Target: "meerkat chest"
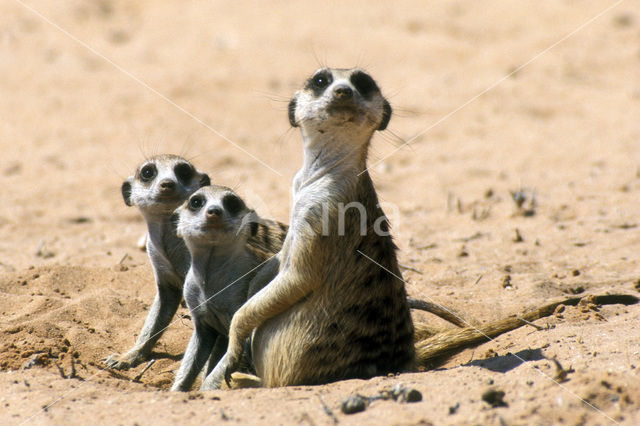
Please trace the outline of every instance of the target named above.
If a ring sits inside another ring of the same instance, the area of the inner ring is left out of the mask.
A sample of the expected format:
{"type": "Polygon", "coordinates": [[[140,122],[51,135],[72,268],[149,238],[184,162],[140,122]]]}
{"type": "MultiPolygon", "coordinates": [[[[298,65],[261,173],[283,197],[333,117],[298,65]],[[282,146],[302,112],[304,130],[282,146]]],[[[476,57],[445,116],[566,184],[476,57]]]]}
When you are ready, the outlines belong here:
{"type": "Polygon", "coordinates": [[[200,263],[201,268],[190,269],[185,280],[184,298],[191,312],[201,320],[221,333],[227,334],[233,315],[246,300],[250,280],[253,274],[246,272],[251,270],[252,264],[247,261],[246,257],[240,254],[232,256],[223,256],[219,258],[210,258],[206,268],[202,268],[204,260],[196,256],[195,264],[200,263]]]}
{"type": "Polygon", "coordinates": [[[182,287],[184,279],[185,273],[184,271],[179,271],[169,257],[163,251],[159,250],[153,245],[148,245],[147,248],[157,281],[170,284],[177,287],[182,287]]]}
{"type": "Polygon", "coordinates": [[[203,285],[196,279],[187,275],[185,282],[184,295],[185,301],[194,320],[207,325],[213,328],[220,333],[227,335],[229,328],[233,312],[229,312],[227,302],[216,293],[208,294],[203,285]]]}
{"type": "Polygon", "coordinates": [[[329,212],[335,207],[335,203],[332,199],[332,195],[341,190],[333,179],[321,178],[309,183],[299,183],[297,189],[294,193],[293,208],[291,213],[290,224],[291,231],[288,233],[294,235],[302,233],[302,235],[317,234],[321,232],[323,224],[327,219],[329,212]]]}

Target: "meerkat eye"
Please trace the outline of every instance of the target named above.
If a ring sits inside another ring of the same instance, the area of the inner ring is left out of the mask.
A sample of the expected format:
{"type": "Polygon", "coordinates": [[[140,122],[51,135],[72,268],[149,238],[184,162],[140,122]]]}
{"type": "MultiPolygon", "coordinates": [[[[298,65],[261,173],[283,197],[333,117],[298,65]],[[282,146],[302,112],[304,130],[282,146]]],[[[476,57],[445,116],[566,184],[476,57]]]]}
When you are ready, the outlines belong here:
{"type": "Polygon", "coordinates": [[[157,170],[155,165],[153,164],[148,164],[143,167],[142,168],[140,172],[140,177],[142,181],[147,182],[148,182],[154,179],[157,174],[157,170]]]}
{"type": "Polygon", "coordinates": [[[201,196],[197,195],[190,198],[188,205],[189,210],[194,211],[194,212],[198,210],[204,206],[205,202],[204,198],[201,196]]]}
{"type": "Polygon", "coordinates": [[[331,84],[332,80],[332,75],[325,71],[320,71],[311,78],[309,83],[311,87],[316,93],[316,94],[320,94],[323,90],[331,84]]]}
{"type": "Polygon", "coordinates": [[[184,184],[188,184],[192,179],[195,173],[195,172],[192,166],[186,163],[181,163],[176,165],[174,169],[175,176],[180,180],[180,182],[184,184]]]}
{"type": "Polygon", "coordinates": [[[322,75],[315,76],[313,80],[314,85],[319,88],[323,88],[327,86],[328,84],[328,80],[325,75],[320,74],[322,75]]]}
{"type": "Polygon", "coordinates": [[[244,202],[240,198],[235,195],[228,194],[224,197],[222,201],[223,207],[233,216],[234,216],[246,209],[244,202]]]}
{"type": "Polygon", "coordinates": [[[366,99],[370,99],[373,94],[379,90],[378,86],[372,78],[367,74],[361,71],[357,71],[353,73],[350,79],[351,82],[362,96],[366,99]]]}

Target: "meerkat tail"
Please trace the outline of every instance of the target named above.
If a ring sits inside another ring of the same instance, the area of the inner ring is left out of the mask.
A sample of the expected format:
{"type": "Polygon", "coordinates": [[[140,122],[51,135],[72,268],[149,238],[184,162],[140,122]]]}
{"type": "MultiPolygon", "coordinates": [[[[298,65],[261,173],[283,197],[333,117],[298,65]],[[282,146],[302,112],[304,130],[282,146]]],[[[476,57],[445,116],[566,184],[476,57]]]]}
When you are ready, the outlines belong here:
{"type": "Polygon", "coordinates": [[[439,304],[423,300],[411,298],[407,298],[408,306],[412,309],[425,311],[437,316],[444,320],[462,328],[478,325],[480,323],[468,315],[464,315],[460,313],[452,308],[439,304]]]}
{"type": "Polygon", "coordinates": [[[451,355],[457,351],[485,342],[500,335],[528,324],[538,319],[552,315],[556,308],[560,305],[576,306],[583,299],[598,305],[615,304],[631,305],[640,302],[639,298],[629,295],[600,295],[571,298],[549,304],[518,316],[513,316],[476,327],[466,327],[462,329],[453,329],[438,333],[434,335],[432,330],[416,324],[416,331],[428,337],[415,343],[417,365],[425,365],[437,359],[441,359],[451,355]]]}
{"type": "Polygon", "coordinates": [[[414,322],[414,341],[416,344],[426,339],[434,336],[440,333],[445,332],[450,330],[431,326],[426,322],[414,322]]]}

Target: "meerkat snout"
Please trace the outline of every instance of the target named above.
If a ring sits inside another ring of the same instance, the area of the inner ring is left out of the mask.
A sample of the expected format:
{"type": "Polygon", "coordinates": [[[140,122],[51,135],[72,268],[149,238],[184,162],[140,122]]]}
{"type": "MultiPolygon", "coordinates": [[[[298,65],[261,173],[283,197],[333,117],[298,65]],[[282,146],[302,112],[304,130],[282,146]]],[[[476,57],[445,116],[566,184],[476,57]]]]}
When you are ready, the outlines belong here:
{"type": "Polygon", "coordinates": [[[176,187],[176,185],[175,181],[167,179],[164,180],[159,183],[160,191],[166,193],[170,193],[174,191],[176,187]]]}
{"type": "Polygon", "coordinates": [[[348,86],[344,84],[340,85],[339,85],[334,88],[334,95],[336,99],[344,100],[351,99],[353,96],[353,90],[348,86]]]}
{"type": "Polygon", "coordinates": [[[210,217],[219,217],[223,214],[223,210],[219,207],[215,206],[212,206],[207,209],[207,216],[210,217]]]}

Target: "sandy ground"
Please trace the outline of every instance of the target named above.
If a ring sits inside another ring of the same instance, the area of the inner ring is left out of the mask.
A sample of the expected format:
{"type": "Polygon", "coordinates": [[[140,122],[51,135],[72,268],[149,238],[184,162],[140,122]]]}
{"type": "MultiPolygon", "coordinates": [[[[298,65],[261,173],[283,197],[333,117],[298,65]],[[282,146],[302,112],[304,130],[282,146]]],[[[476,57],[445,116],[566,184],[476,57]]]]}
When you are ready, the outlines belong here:
{"type": "Polygon", "coordinates": [[[0,4],[0,367],[0,422],[4,424],[198,424],[209,422],[280,424],[640,424],[640,306],[574,307],[516,331],[458,355],[434,371],[317,386],[180,394],[167,391],[192,328],[183,308],[155,350],[156,363],[136,382],[144,365],[120,374],[101,370],[100,359],[131,347],[153,297],[154,285],[147,256],[135,246],[145,227],[136,211],[123,204],[118,186],[147,155],[166,152],[185,155],[216,182],[236,188],[261,215],[287,221],[291,178],[302,162],[299,132],[288,125],[285,105],[294,91],[320,65],[369,69],[395,108],[389,130],[375,136],[370,157],[373,177],[393,225],[402,263],[418,271],[405,271],[409,294],[446,303],[481,320],[491,320],[573,294],[640,293],[640,1],[324,2],[125,1],[71,0],[65,2],[4,0],[0,4]],[[363,413],[347,415],[340,412],[340,400],[355,393],[371,396],[401,382],[422,392],[423,401],[411,404],[376,400],[363,413]],[[504,391],[505,407],[491,407],[480,397],[490,387],[504,391]],[[527,216],[512,200],[511,192],[520,191],[536,205],[527,216]],[[561,383],[553,358],[570,372],[561,383]]]}

